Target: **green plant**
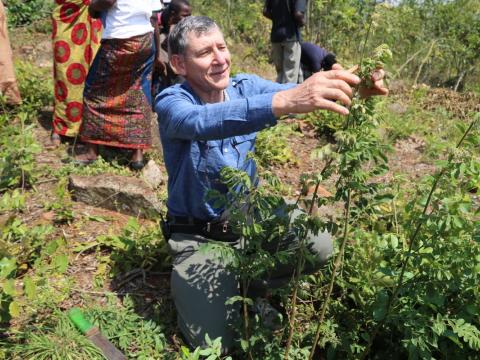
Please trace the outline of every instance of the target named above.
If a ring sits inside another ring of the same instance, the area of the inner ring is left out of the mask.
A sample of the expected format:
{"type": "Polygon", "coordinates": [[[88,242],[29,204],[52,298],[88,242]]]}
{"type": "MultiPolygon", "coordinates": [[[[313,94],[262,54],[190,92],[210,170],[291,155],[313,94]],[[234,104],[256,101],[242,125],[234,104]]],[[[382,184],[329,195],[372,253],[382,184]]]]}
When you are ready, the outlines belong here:
{"type": "Polygon", "coordinates": [[[25,125],[27,115],[24,113],[20,113],[19,116],[20,123],[12,124],[1,127],[2,135],[0,139],[0,193],[9,188],[21,187],[24,188],[34,183],[36,178],[36,168],[35,155],[40,151],[40,147],[36,142],[34,138],[32,125],[28,126],[25,125]]]}
{"type": "Polygon", "coordinates": [[[7,0],[6,4],[7,8],[7,17],[9,25],[12,27],[27,25],[37,20],[42,19],[49,16],[52,9],[53,3],[47,2],[40,0],[7,0]]]}
{"type": "Polygon", "coordinates": [[[164,240],[159,226],[146,227],[139,224],[138,220],[131,217],[120,235],[115,235],[111,234],[98,236],[93,242],[78,244],[73,250],[77,252],[83,252],[95,249],[102,251],[107,250],[111,252],[107,256],[100,252],[100,264],[96,275],[102,279],[107,275],[107,270],[111,269],[111,277],[137,269],[144,271],[148,271],[155,267],[164,267],[169,264],[169,260],[164,240]]]}
{"type": "Polygon", "coordinates": [[[73,221],[75,217],[74,213],[72,209],[73,205],[70,198],[70,195],[67,189],[67,178],[61,178],[55,189],[56,200],[53,202],[45,204],[45,208],[49,210],[53,210],[55,214],[54,222],[57,224],[69,224],[73,221]]]}
{"type": "Polygon", "coordinates": [[[205,340],[207,346],[203,348],[197,347],[193,352],[188,348],[184,346],[181,347],[181,358],[184,360],[197,360],[201,359],[212,360],[232,360],[232,357],[228,356],[222,356],[221,341],[220,337],[213,340],[212,341],[206,333],[205,340]]]}
{"type": "Polygon", "coordinates": [[[258,163],[264,167],[270,166],[274,164],[280,165],[291,164],[295,164],[297,161],[291,147],[289,145],[289,139],[294,136],[301,136],[301,134],[295,131],[292,127],[292,125],[282,124],[276,126],[258,133],[256,141],[256,147],[255,158],[258,162],[258,163]]]}
{"type": "Polygon", "coordinates": [[[120,166],[116,161],[111,162],[104,160],[102,157],[98,157],[96,161],[92,164],[88,166],[77,166],[72,161],[68,162],[60,168],[53,171],[52,175],[58,178],[63,178],[71,174],[89,176],[93,176],[103,174],[113,174],[117,175],[130,176],[134,174],[128,167],[124,166],[120,166]]]}
{"type": "Polygon", "coordinates": [[[26,195],[17,189],[12,190],[14,191],[9,191],[4,193],[0,199],[0,212],[18,211],[22,211],[25,209],[26,195]]]}
{"type": "Polygon", "coordinates": [[[18,86],[22,97],[22,103],[17,107],[12,109],[12,113],[23,113],[27,114],[26,122],[32,122],[44,107],[52,104],[53,100],[53,84],[51,74],[49,70],[44,68],[40,68],[29,62],[23,61],[19,61],[15,63],[18,86]]]}
{"type": "Polygon", "coordinates": [[[83,360],[87,359],[96,360],[100,360],[104,358],[100,350],[86,337],[77,330],[65,314],[59,311],[55,311],[47,322],[43,324],[32,324],[26,328],[21,336],[23,342],[12,346],[11,359],[35,359],[46,360],[83,360]]]}
{"type": "Polygon", "coordinates": [[[106,336],[121,350],[131,358],[141,360],[158,359],[162,359],[165,351],[166,341],[162,327],[150,320],[145,320],[136,313],[134,309],[134,304],[131,298],[127,297],[123,298],[123,307],[118,307],[115,298],[109,297],[107,307],[101,306],[96,306],[86,311],[86,317],[98,325],[102,333],[106,336]]]}

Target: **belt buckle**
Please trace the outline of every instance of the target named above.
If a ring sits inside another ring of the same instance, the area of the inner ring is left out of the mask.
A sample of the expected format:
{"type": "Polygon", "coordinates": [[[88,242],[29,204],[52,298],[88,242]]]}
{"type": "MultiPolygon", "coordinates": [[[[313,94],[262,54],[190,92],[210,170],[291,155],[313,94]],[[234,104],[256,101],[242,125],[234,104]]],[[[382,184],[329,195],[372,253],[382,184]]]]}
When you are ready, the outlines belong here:
{"type": "Polygon", "coordinates": [[[206,231],[209,232],[210,232],[211,227],[211,223],[209,222],[207,222],[206,231]]]}
{"type": "Polygon", "coordinates": [[[224,234],[225,233],[226,233],[228,229],[228,221],[225,221],[223,224],[222,230],[224,234]]]}

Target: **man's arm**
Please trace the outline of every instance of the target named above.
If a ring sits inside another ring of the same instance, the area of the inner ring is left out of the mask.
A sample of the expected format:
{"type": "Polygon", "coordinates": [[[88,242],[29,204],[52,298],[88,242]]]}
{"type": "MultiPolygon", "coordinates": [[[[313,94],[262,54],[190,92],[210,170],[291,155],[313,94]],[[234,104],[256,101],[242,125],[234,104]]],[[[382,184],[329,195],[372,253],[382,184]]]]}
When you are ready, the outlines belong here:
{"type": "Polygon", "coordinates": [[[271,108],[273,93],[261,94],[242,99],[237,99],[219,103],[201,105],[193,103],[182,94],[174,94],[167,90],[157,97],[155,109],[159,116],[160,125],[167,137],[189,140],[215,140],[252,133],[276,124],[276,119],[271,108]]]}
{"type": "Polygon", "coordinates": [[[101,13],[102,12],[107,10],[114,6],[116,2],[116,0],[92,0],[89,6],[88,11],[90,16],[94,18],[99,18],[101,13]]]}
{"type": "Polygon", "coordinates": [[[267,17],[268,19],[272,20],[271,0],[266,0],[265,3],[263,10],[263,16],[267,17]]]}
{"type": "Polygon", "coordinates": [[[296,0],[293,14],[296,24],[301,27],[305,25],[306,2],[305,0],[304,0],[296,0]]]}
{"type": "MultiPolygon", "coordinates": [[[[272,110],[275,116],[279,117],[291,113],[306,113],[320,109],[332,111],[346,116],[349,112],[347,108],[351,103],[351,98],[353,94],[352,86],[358,86],[360,83],[360,78],[352,73],[356,68],[349,71],[345,70],[338,64],[333,64],[333,70],[315,73],[303,83],[291,89],[278,92],[272,97],[272,110]]],[[[362,97],[366,97],[374,95],[388,95],[388,89],[383,86],[384,73],[382,69],[378,69],[372,75],[373,86],[369,88],[360,87],[359,91],[362,97]]]]}

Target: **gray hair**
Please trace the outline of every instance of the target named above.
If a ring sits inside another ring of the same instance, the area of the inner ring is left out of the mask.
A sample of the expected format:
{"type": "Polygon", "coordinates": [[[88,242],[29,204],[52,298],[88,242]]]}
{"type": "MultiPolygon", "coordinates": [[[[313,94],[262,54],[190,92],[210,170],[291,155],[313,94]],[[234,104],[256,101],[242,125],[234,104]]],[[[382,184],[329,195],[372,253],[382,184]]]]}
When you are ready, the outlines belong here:
{"type": "Polygon", "coordinates": [[[173,55],[184,55],[187,47],[187,37],[190,32],[194,32],[197,37],[205,33],[209,33],[216,28],[218,29],[218,25],[210,18],[206,16],[190,16],[183,19],[173,27],[172,31],[168,34],[168,48],[169,58],[173,55]]]}

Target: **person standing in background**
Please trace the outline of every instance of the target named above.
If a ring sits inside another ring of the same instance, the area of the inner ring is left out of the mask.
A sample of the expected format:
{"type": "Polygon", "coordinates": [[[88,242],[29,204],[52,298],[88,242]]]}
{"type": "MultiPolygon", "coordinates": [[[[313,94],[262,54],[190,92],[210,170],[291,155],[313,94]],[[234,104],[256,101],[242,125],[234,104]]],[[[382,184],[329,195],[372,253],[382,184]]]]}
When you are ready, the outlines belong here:
{"type": "Polygon", "coordinates": [[[84,84],[91,64],[100,45],[100,40],[102,25],[100,19],[93,19],[88,13],[88,6],[91,0],[68,0],[70,1],[55,0],[55,6],[52,13],[52,35],[54,58],[54,109],[51,139],[53,144],[57,146],[61,143],[61,136],[75,138],[78,134],[82,118],[84,84]]]}
{"type": "Polygon", "coordinates": [[[154,95],[158,94],[164,89],[172,85],[183,82],[183,77],[176,74],[170,65],[168,57],[168,48],[167,39],[171,28],[181,20],[186,17],[191,16],[192,9],[188,0],[173,0],[165,8],[160,15],[159,30],[159,39],[160,43],[158,55],[161,65],[154,68],[153,84],[154,90],[153,89],[154,95]]]}
{"type": "Polygon", "coordinates": [[[277,83],[299,83],[303,82],[303,77],[300,65],[301,50],[300,45],[301,36],[300,29],[305,23],[305,16],[307,0],[266,0],[263,12],[264,16],[272,20],[271,40],[272,44],[272,59],[277,72],[277,83]]]}
{"type": "Polygon", "coordinates": [[[143,151],[151,146],[151,135],[152,69],[155,57],[155,46],[159,39],[154,39],[153,12],[161,8],[161,3],[157,0],[140,1],[136,0],[92,0],[88,10],[93,17],[102,17],[104,28],[101,45],[88,74],[85,86],[83,106],[83,118],[80,130],[80,140],[87,144],[87,152],[76,157],[77,164],[90,164],[97,158],[99,151],[98,146],[102,145],[133,150],[129,167],[137,171],[144,167],[143,151]]]}
{"type": "Polygon", "coordinates": [[[12,105],[16,105],[22,102],[20,93],[16,81],[12,57],[12,53],[8,36],[7,21],[5,10],[2,2],[0,2],[0,95],[6,97],[6,102],[12,105]]]}

